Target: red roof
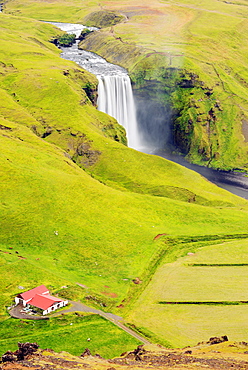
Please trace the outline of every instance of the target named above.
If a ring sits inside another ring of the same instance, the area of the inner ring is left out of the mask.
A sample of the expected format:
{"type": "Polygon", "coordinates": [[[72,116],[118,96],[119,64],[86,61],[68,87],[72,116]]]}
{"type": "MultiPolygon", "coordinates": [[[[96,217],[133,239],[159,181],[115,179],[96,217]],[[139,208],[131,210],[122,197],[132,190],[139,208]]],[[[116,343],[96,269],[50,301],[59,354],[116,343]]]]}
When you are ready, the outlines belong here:
{"type": "Polygon", "coordinates": [[[43,285],[42,285],[25,292],[18,295],[20,297],[24,300],[27,301],[34,297],[37,294],[44,294],[49,293],[49,290],[43,285]]]}
{"type": "Polygon", "coordinates": [[[40,294],[36,294],[32,300],[28,302],[31,305],[39,308],[45,310],[52,306],[53,304],[57,303],[62,302],[62,300],[56,297],[51,296],[48,294],[44,295],[40,294]]]}

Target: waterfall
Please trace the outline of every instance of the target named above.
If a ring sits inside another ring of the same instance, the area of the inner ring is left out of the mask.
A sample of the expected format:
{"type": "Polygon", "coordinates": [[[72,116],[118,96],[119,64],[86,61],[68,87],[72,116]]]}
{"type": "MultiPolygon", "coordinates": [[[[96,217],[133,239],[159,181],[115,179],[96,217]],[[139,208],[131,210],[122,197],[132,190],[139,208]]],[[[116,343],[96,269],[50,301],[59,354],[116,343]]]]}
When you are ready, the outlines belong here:
{"type": "MultiPolygon", "coordinates": [[[[136,113],[132,89],[130,79],[125,69],[117,65],[109,63],[104,59],[98,55],[84,50],[78,50],[78,42],[69,48],[60,47],[62,51],[61,56],[65,59],[71,60],[75,62],[85,69],[97,76],[99,82],[98,87],[98,109],[103,112],[108,114],[116,119],[126,130],[128,146],[134,149],[141,150],[141,141],[137,126],[136,113]]],[[[92,31],[98,29],[94,27],[87,27],[79,24],[75,24],[52,22],[47,22],[55,25],[70,34],[73,33],[78,37],[83,29],[87,28],[92,31]]]]}
{"type": "Polygon", "coordinates": [[[99,82],[98,87],[98,110],[106,113],[113,117],[126,129],[128,144],[128,146],[134,149],[139,149],[140,143],[138,132],[137,124],[135,107],[130,79],[128,75],[122,74],[120,75],[115,75],[97,76],[99,82]]]}

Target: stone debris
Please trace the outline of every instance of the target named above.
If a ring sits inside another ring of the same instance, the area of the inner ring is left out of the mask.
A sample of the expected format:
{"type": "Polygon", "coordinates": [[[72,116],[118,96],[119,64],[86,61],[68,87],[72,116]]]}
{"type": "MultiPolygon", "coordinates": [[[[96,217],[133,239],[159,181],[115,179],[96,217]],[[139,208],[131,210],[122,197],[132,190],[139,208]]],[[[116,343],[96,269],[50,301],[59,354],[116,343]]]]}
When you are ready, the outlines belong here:
{"type": "Polygon", "coordinates": [[[77,357],[65,352],[56,353],[50,349],[41,350],[36,343],[18,343],[19,349],[15,352],[7,351],[3,357],[4,362],[0,363],[0,370],[67,370],[72,369],[77,370],[81,369],[102,370],[138,370],[146,369],[163,370],[169,369],[182,370],[248,370],[247,344],[244,342],[229,342],[226,336],[221,337],[213,337],[208,341],[201,345],[194,347],[187,347],[183,349],[167,349],[157,345],[141,345],[132,351],[123,353],[120,357],[109,360],[104,359],[97,355],[92,355],[90,350],[86,348],[81,356],[77,357]],[[214,345],[213,342],[219,342],[214,345]]]}
{"type": "Polygon", "coordinates": [[[18,346],[18,350],[14,351],[16,352],[7,351],[2,357],[2,362],[11,362],[20,361],[24,360],[26,356],[32,355],[37,351],[39,347],[37,343],[28,343],[30,342],[24,343],[20,343],[19,341],[18,346]]]}

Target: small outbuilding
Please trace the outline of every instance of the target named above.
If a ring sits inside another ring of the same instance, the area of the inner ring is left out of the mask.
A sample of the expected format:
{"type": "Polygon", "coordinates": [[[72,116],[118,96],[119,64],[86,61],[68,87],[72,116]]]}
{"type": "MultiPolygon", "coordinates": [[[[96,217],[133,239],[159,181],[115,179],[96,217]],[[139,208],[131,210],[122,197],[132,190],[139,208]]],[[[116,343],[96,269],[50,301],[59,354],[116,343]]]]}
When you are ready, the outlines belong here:
{"type": "Polygon", "coordinates": [[[18,294],[15,298],[15,302],[17,306],[18,303],[24,307],[30,308],[32,307],[42,311],[42,314],[45,315],[56,310],[57,309],[65,306],[69,303],[68,302],[67,300],[63,300],[57,297],[52,296],[47,288],[43,285],[37,287],[23,293],[18,294]]]}

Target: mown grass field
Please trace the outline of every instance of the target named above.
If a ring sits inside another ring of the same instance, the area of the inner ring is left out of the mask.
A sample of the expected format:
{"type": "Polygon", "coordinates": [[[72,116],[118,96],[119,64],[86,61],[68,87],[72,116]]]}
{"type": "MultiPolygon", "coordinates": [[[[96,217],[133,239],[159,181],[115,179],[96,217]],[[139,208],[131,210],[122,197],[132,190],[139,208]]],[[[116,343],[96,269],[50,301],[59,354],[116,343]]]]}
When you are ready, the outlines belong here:
{"type": "MultiPolygon", "coordinates": [[[[139,153],[112,139],[115,135],[123,139],[124,131],[113,119],[97,111],[90,102],[84,90],[88,83],[96,88],[96,79],[72,63],[61,59],[57,48],[48,41],[58,33],[52,26],[28,19],[23,16],[49,20],[80,22],[89,11],[99,7],[94,3],[86,3],[87,9],[75,2],[61,3],[26,2],[25,6],[20,2],[12,1],[6,5],[6,13],[1,14],[0,77],[1,98],[0,115],[0,169],[1,181],[0,204],[1,221],[0,226],[0,265],[1,319],[3,323],[10,322],[5,307],[10,305],[15,295],[20,292],[17,286],[23,286],[27,290],[39,284],[45,284],[55,293],[67,294],[69,299],[85,299],[85,295],[93,297],[88,303],[94,305],[106,304],[106,310],[126,314],[160,264],[166,248],[166,262],[172,262],[191,250],[191,245],[175,244],[165,248],[162,240],[158,242],[153,239],[159,234],[165,233],[171,236],[224,235],[247,233],[248,210],[246,201],[218,188],[191,171],[158,157],[139,153]],[[86,143],[94,162],[89,164],[83,156],[71,161],[76,147],[86,143]],[[132,280],[138,277],[144,282],[136,286],[132,280]],[[84,284],[86,288],[76,288],[76,283],[84,284]]],[[[176,345],[197,340],[203,333],[200,329],[203,316],[199,313],[195,322],[196,327],[189,336],[194,314],[190,318],[186,333],[176,331],[178,317],[173,308],[155,304],[147,293],[152,285],[148,285],[129,319],[156,334],[162,342],[167,340],[176,345]],[[170,308],[171,322],[166,321],[170,308]]],[[[48,325],[46,337],[38,331],[37,341],[43,346],[51,346],[56,350],[65,349],[66,337],[56,343],[56,349],[52,344],[53,330],[57,325],[55,320],[47,324],[33,325],[48,325]]],[[[199,271],[198,267],[182,267],[180,272],[187,274],[182,286],[177,282],[180,295],[182,290],[191,286],[190,271],[199,271]]],[[[218,320],[220,331],[226,327],[235,307],[220,307],[228,310],[224,320],[218,320]]],[[[242,341],[245,328],[238,321],[232,332],[242,341]]],[[[213,324],[213,307],[202,307],[208,318],[208,330],[213,324]]],[[[16,336],[7,344],[15,347],[21,333],[28,339],[22,326],[20,331],[14,331],[16,336]]],[[[243,261],[238,245],[245,246],[241,241],[229,248],[243,261]]],[[[178,327],[183,328],[185,307],[180,306],[182,322],[178,327]]],[[[235,289],[234,282],[230,281],[232,293],[235,289]]],[[[119,33],[124,24],[115,27],[119,33]]],[[[244,310],[246,306],[239,306],[237,310],[244,310]]],[[[222,261],[224,256],[219,256],[217,261],[222,261]]],[[[98,322],[91,326],[100,327],[98,322]]],[[[181,14],[186,13],[179,6],[181,14]]],[[[222,280],[226,273],[222,270],[222,280]]],[[[195,297],[193,288],[191,297],[195,297]]],[[[167,3],[163,8],[170,8],[167,3]]],[[[190,8],[189,13],[196,12],[190,8]]],[[[100,331],[95,335],[102,336],[100,331]]]]}
{"type": "Polygon", "coordinates": [[[124,351],[129,351],[136,347],[140,342],[103,318],[97,315],[79,316],[72,314],[66,314],[57,318],[52,318],[49,320],[34,321],[30,320],[18,320],[10,318],[1,323],[0,354],[4,353],[8,350],[15,351],[17,346],[17,341],[24,342],[38,343],[41,348],[51,348],[55,351],[66,351],[74,355],[79,356],[83,353],[86,348],[90,349],[92,355],[99,354],[105,358],[112,358],[118,356],[124,351]]]}
{"type": "Polygon", "coordinates": [[[239,241],[231,241],[199,248],[190,245],[184,256],[171,263],[161,264],[150,283],[142,294],[129,318],[142,332],[142,327],[154,333],[162,343],[168,343],[172,346],[179,347],[195,344],[212,336],[226,335],[232,340],[247,340],[247,325],[246,321],[247,307],[247,293],[246,285],[248,277],[248,266],[244,266],[248,260],[248,240],[244,239],[239,241]]]}

